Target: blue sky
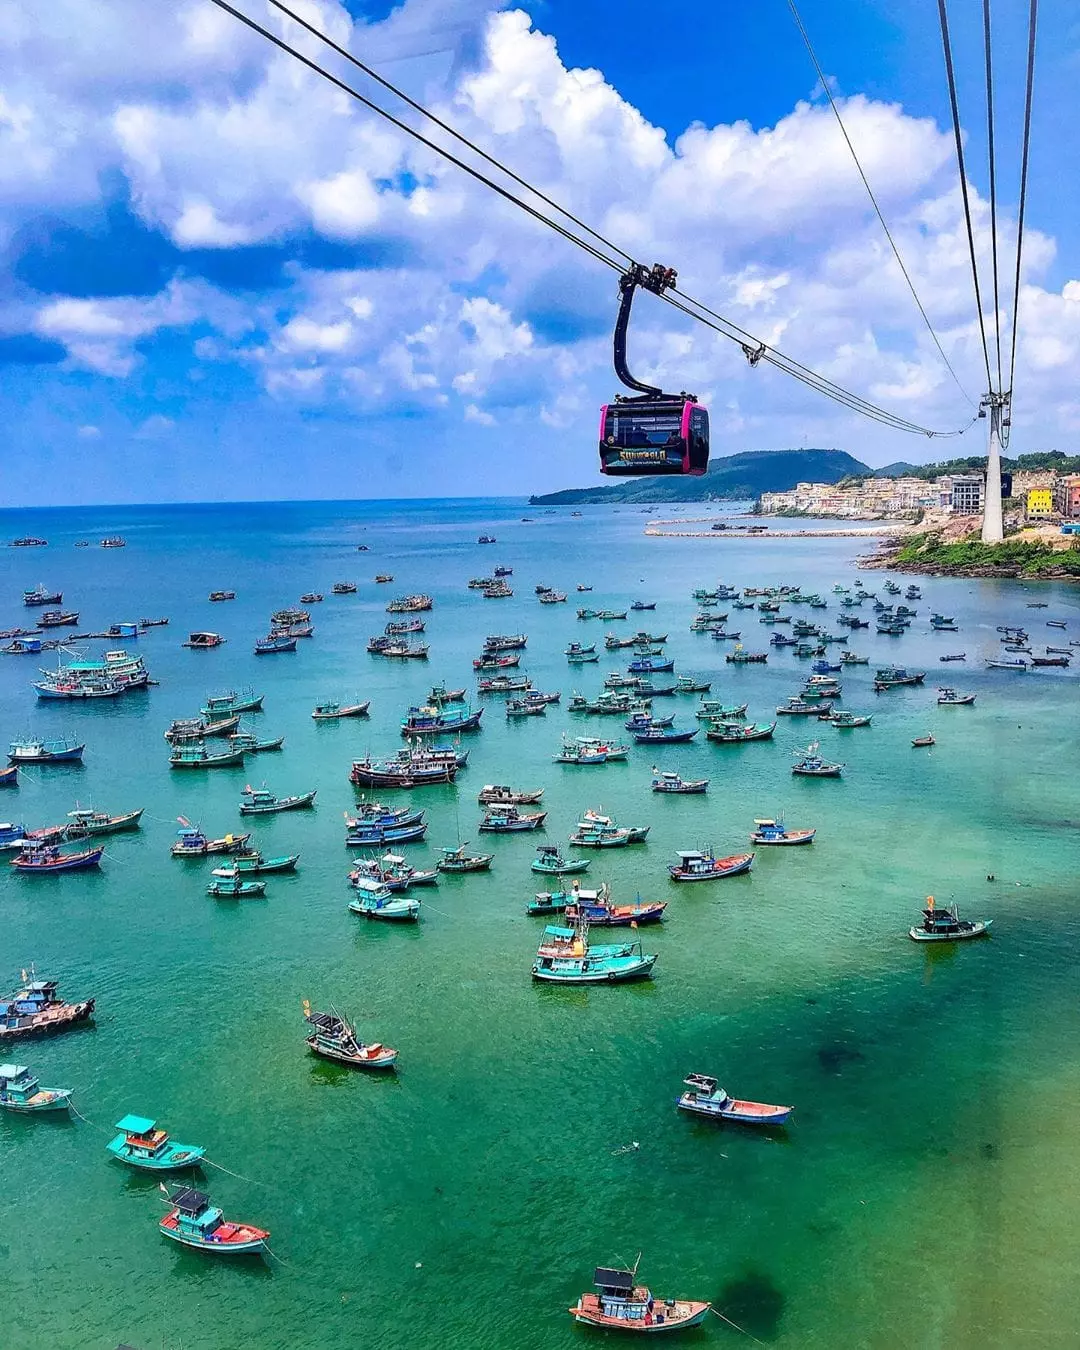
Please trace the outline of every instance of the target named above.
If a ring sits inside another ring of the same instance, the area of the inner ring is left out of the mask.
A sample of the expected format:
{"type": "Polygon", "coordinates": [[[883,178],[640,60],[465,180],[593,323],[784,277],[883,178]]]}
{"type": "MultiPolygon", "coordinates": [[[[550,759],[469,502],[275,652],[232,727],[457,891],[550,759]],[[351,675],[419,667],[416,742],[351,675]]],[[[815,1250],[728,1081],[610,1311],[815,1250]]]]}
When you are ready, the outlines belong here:
{"type": "MultiPolygon", "coordinates": [[[[11,12],[0,27],[0,412],[4,427],[0,495],[7,504],[525,492],[595,481],[596,408],[614,392],[609,351],[614,275],[321,85],[203,0],[154,11],[132,0],[59,0],[46,11],[11,12]]],[[[468,0],[410,0],[397,7],[310,1],[303,13],[639,257],[674,264],[688,289],[797,358],[921,424],[950,429],[968,421],[969,407],[943,370],[884,246],[784,0],[748,5],[627,1],[618,7],[574,0],[501,8],[468,0]]],[[[929,312],[968,391],[981,393],[980,362],[960,217],[933,0],[870,0],[848,6],[805,0],[800,9],[929,312]]],[[[1080,139],[1073,122],[1080,44],[1080,3],[1043,6],[1013,449],[1074,448],[1080,413],[1074,374],[1080,353],[1080,225],[1075,201],[1080,139]]],[[[762,367],[751,373],[736,349],[645,299],[631,341],[641,371],[701,393],[713,410],[714,454],[801,444],[839,446],[872,463],[978,452],[980,432],[938,443],[879,429],[762,367]]],[[[1026,3],[995,3],[1001,208],[1009,241],[1015,203],[1026,3]]],[[[978,7],[952,4],[952,16],[981,246],[987,243],[978,7]]],[[[261,0],[245,8],[270,26],[261,0]]]]}

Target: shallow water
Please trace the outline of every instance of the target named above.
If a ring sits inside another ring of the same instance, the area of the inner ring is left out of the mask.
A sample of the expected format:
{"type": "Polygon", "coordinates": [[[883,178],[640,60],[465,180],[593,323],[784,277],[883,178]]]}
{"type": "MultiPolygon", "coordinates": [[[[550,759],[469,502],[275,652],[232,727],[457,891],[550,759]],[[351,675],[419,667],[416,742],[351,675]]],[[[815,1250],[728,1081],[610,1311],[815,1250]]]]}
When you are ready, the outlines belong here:
{"type": "MultiPolygon", "coordinates": [[[[96,1026],[16,1050],[48,1086],[71,1086],[87,1123],[0,1117],[0,1260],[7,1290],[4,1337],[20,1347],[321,1347],[570,1347],[582,1339],[565,1314],[599,1262],[635,1259],[658,1294],[708,1298],[750,1334],[776,1347],[968,1347],[1072,1344],[1080,1322],[1075,1131],[1080,787],[1075,779],[1076,675],[984,671],[1000,623],[1026,623],[1039,646],[1080,634],[1080,603],[1067,587],[928,579],[908,636],[852,635],[872,664],[844,671],[844,707],[875,713],[873,728],[846,732],[782,717],[772,743],[634,748],[628,763],[579,770],[550,763],[563,729],[621,732],[620,720],[572,718],[564,709],[572,689],[593,693],[624,653],[572,670],[561,654],[568,641],[643,627],[668,632],[677,671],[709,672],[717,695],[764,721],[809,671],[784,650],[762,667],[725,666],[726,645],[688,631],[694,585],[793,582],[828,593],[830,628],[863,540],[646,540],[639,512],[595,507],[548,517],[506,501],[3,513],[0,535],[45,534],[48,550],[0,550],[0,625],[24,621],[20,590],[44,579],[92,626],[163,613],[172,621],[138,642],[161,686],[106,706],[35,703],[35,657],[0,659],[0,723],[8,732],[77,730],[87,741],[85,768],[29,771],[0,810],[33,826],[60,819],[78,800],[114,811],[146,806],[142,832],[110,840],[101,875],[0,878],[0,982],[11,986],[31,960],[71,997],[98,996],[96,1026]],[[414,931],[367,925],[349,914],[341,814],[355,801],[346,776],[354,755],[397,747],[399,717],[437,680],[472,685],[471,658],[494,631],[530,634],[522,668],[565,700],[545,718],[507,724],[494,697],[457,786],[413,794],[428,811],[430,843],[409,848],[415,862],[477,833],[476,791],[487,781],[546,788],[547,839],[563,840],[586,805],[653,826],[646,846],[596,854],[588,879],[670,900],[667,923],[639,934],[659,958],[652,983],[581,991],[534,986],[528,975],[541,921],[526,918],[535,836],[491,837],[492,873],[442,879],[414,931]],[[207,1146],[206,1184],[228,1215],[269,1227],[275,1260],[220,1264],[160,1239],[157,1182],[106,1160],[109,1125],[127,1111],[156,1115],[177,1139],[207,1146]],[[240,789],[263,779],[279,794],[319,787],[318,809],[252,823],[264,853],[302,852],[296,877],[269,877],[266,902],[217,903],[203,894],[210,865],[168,857],[178,814],[221,834],[237,827],[240,789]],[[213,691],[253,683],[267,695],[257,728],[286,736],[284,753],[204,775],[170,773],[162,730],[213,691]],[[750,877],[674,888],[663,870],[680,846],[743,850],[754,816],[776,813],[820,831],[812,848],[760,851],[750,877]],[[400,1048],[400,1073],[380,1081],[313,1060],[304,1049],[303,998],[347,1008],[362,1035],[400,1048]],[[734,1093],[797,1105],[787,1133],[769,1136],[682,1119],[672,1104],[689,1069],[716,1073],[734,1093]],[[431,661],[395,666],[364,653],[391,595],[429,590],[431,661]],[[929,893],[995,925],[990,940],[946,950],[917,949],[904,935],[929,893]],[[269,611],[320,588],[315,637],[293,656],[253,657],[269,611]],[[814,736],[847,767],[840,781],[793,780],[790,751],[814,736]],[[707,797],[657,798],[648,789],[651,763],[712,779],[707,797]],[[925,689],[871,693],[873,666],[892,660],[929,671],[925,689]],[[639,595],[658,607],[617,626],[576,621],[576,604],[620,608],[639,595]],[[488,602],[464,583],[501,562],[514,567],[514,599],[488,602]],[[371,698],[370,720],[314,725],[317,700],[371,698]],[[979,692],[975,708],[936,708],[937,681],[979,692]],[[226,647],[193,653],[178,645],[196,627],[223,631],[226,647]],[[567,606],[538,606],[537,581],[571,592],[567,606]],[[931,609],[957,615],[959,634],[928,632],[931,609]],[[121,532],[126,550],[71,546],[121,532]],[[361,582],[358,596],[330,596],[336,579],[361,582]],[[208,604],[214,587],[235,587],[237,602],[208,604]],[[962,649],[968,664],[938,665],[938,654],[962,649]],[[927,752],[909,742],[929,730],[939,743],[927,752]]],[[[730,611],[752,648],[769,641],[754,612],[730,611]]],[[[739,1332],[715,1320],[688,1341],[741,1344],[739,1332]]],[[[689,726],[695,696],[663,703],[689,726]]]]}

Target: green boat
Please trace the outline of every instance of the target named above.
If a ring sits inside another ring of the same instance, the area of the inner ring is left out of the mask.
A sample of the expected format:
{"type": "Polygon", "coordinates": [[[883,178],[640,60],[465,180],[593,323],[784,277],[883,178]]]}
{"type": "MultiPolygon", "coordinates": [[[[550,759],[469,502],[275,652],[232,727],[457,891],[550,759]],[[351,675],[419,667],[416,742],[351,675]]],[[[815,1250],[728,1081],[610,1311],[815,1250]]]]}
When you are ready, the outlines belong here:
{"type": "Polygon", "coordinates": [[[202,714],[210,720],[241,713],[261,711],[265,695],[255,693],[252,689],[248,688],[242,691],[230,691],[224,694],[208,696],[206,705],[201,710],[202,714]]]}
{"type": "Polygon", "coordinates": [[[115,1124],[115,1128],[120,1132],[105,1146],[114,1158],[131,1166],[145,1170],[168,1171],[198,1166],[205,1154],[205,1148],[172,1142],[165,1131],[157,1128],[156,1120],[128,1114],[115,1124]]]}
{"type": "Polygon", "coordinates": [[[217,898],[260,898],[264,896],[267,883],[260,881],[242,881],[238,875],[231,879],[225,880],[219,879],[212,882],[207,889],[207,895],[217,898]]]}
{"type": "Polygon", "coordinates": [[[640,942],[590,946],[587,936],[588,924],[580,921],[575,928],[547,926],[532,966],[532,977],[539,982],[566,985],[603,984],[626,982],[650,977],[657,955],[644,953],[640,942]]]}
{"type": "Polygon", "coordinates": [[[530,865],[532,871],[547,875],[561,875],[584,872],[589,868],[592,860],[583,858],[564,858],[557,845],[545,844],[538,847],[538,855],[530,865]]]}
{"type": "Polygon", "coordinates": [[[253,876],[286,872],[295,870],[300,854],[265,858],[257,852],[249,856],[237,856],[232,864],[220,866],[213,869],[212,876],[229,880],[244,876],[253,876]]]}
{"type": "Polygon", "coordinates": [[[21,1113],[34,1113],[44,1111],[67,1110],[71,1094],[71,1089],[40,1089],[38,1078],[25,1066],[4,1063],[0,1068],[0,1108],[21,1113]]]}

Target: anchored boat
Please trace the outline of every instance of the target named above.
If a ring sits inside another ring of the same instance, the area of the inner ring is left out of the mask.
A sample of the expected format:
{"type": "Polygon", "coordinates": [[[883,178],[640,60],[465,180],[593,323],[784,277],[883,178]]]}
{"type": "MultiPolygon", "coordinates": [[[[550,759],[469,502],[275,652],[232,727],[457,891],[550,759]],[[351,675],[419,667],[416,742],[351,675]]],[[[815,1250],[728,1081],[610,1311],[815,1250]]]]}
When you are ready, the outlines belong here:
{"type": "Polygon", "coordinates": [[[909,929],[909,937],[918,942],[950,942],[980,937],[987,933],[993,920],[979,921],[960,920],[956,905],[938,910],[933,896],[929,896],[923,911],[923,922],[909,929]]]}
{"type": "Polygon", "coordinates": [[[99,866],[104,850],[101,846],[64,854],[57,845],[27,841],[18,855],[10,863],[20,874],[50,874],[89,869],[99,866]]]}
{"type": "Polygon", "coordinates": [[[46,1111],[67,1110],[72,1089],[41,1089],[38,1078],[27,1067],[11,1064],[0,1064],[0,1107],[14,1112],[31,1113],[46,1111]]]}
{"type": "Polygon", "coordinates": [[[677,773],[668,771],[660,772],[654,766],[651,787],[653,792],[668,794],[699,794],[708,791],[709,779],[685,780],[677,773]]]}
{"type": "Polygon", "coordinates": [[[691,1072],[684,1080],[687,1091],[680,1095],[676,1103],[679,1109],[701,1117],[749,1124],[778,1126],[786,1124],[794,1108],[789,1106],[780,1106],[732,1098],[720,1085],[715,1077],[691,1072]]]}
{"type": "Polygon", "coordinates": [[[276,797],[266,786],[255,790],[248,786],[244,790],[244,795],[239,807],[240,814],[267,814],[305,808],[313,806],[317,790],[281,798],[276,797]]]}
{"type": "Polygon", "coordinates": [[[46,1035],[65,1030],[91,1018],[95,1007],[95,998],[72,1004],[66,1003],[57,997],[57,981],[32,981],[26,988],[0,1000],[0,1040],[27,1035],[46,1035]]]}
{"type": "Polygon", "coordinates": [[[190,1188],[179,1188],[168,1199],[173,1207],[159,1225],[159,1230],[167,1237],[185,1246],[224,1255],[231,1255],[262,1252],[271,1233],[248,1224],[225,1221],[221,1208],[213,1206],[208,1195],[190,1188]]]}
{"type": "Polygon", "coordinates": [[[545,844],[538,847],[538,855],[530,865],[533,872],[548,875],[563,875],[584,872],[591,866],[592,859],[582,858],[565,858],[561,853],[559,846],[554,844],[545,844]]]}
{"type": "Polygon", "coordinates": [[[591,947],[588,941],[588,922],[580,919],[574,928],[546,926],[532,969],[533,978],[539,982],[570,985],[626,982],[649,977],[658,955],[644,953],[639,942],[591,947]]]}
{"type": "Polygon", "coordinates": [[[328,1012],[312,1012],[310,1003],[304,999],[303,1008],[305,1020],[313,1030],[306,1040],[307,1047],[317,1056],[353,1067],[370,1070],[388,1070],[394,1067],[398,1054],[397,1050],[379,1043],[365,1043],[359,1040],[353,1027],[346,1017],[335,1010],[328,1012]]]}
{"type": "Polygon", "coordinates": [[[706,850],[677,850],[679,862],[668,866],[669,874],[674,881],[685,883],[707,881],[746,873],[751,870],[755,857],[753,853],[737,854],[717,859],[710,848],[706,850]]]}
{"type": "Polygon", "coordinates": [[[816,828],[790,830],[786,828],[782,817],[755,819],[755,829],[751,835],[751,843],[763,845],[790,846],[804,845],[812,843],[816,834],[816,828]]]}
{"type": "Polygon", "coordinates": [[[205,1148],[173,1142],[166,1131],[158,1128],[155,1120],[130,1114],[125,1116],[114,1126],[119,1132],[105,1147],[114,1158],[131,1166],[145,1170],[164,1171],[196,1167],[205,1155],[205,1148]]]}
{"type": "Polygon", "coordinates": [[[394,921],[416,921],[419,917],[421,903],[418,898],[394,893],[382,882],[368,877],[358,877],[352,884],[357,894],[348,907],[351,912],[367,918],[394,921]]]}
{"type": "Polygon", "coordinates": [[[477,854],[471,855],[466,852],[468,842],[459,844],[456,848],[445,848],[441,850],[443,856],[436,864],[437,871],[452,874],[461,874],[489,870],[494,857],[494,854],[477,854]]]}
{"type": "Polygon", "coordinates": [[[712,1307],[708,1302],[656,1298],[646,1285],[637,1285],[637,1262],[632,1269],[596,1267],[593,1277],[598,1293],[584,1293],[569,1311],[575,1322],[589,1326],[617,1331],[647,1334],[681,1330],[700,1325],[712,1307]]]}

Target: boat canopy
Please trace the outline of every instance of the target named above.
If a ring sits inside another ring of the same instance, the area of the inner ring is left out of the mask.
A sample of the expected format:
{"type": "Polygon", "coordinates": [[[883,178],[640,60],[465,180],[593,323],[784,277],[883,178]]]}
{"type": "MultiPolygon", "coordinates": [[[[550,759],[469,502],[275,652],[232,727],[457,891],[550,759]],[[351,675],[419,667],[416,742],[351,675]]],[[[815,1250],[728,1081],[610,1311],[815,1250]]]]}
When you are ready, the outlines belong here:
{"type": "Polygon", "coordinates": [[[209,1206],[210,1199],[207,1194],[191,1188],[185,1188],[172,1197],[172,1205],[183,1214],[194,1216],[199,1214],[209,1206]]]}
{"type": "Polygon", "coordinates": [[[115,1124],[116,1129],[132,1135],[148,1135],[153,1131],[157,1123],[154,1119],[128,1114],[115,1124]]]}
{"type": "Polygon", "coordinates": [[[627,1293],[633,1290],[636,1273],[632,1270],[597,1267],[594,1273],[594,1284],[599,1287],[617,1293],[627,1293]]]}
{"type": "Polygon", "coordinates": [[[20,1077],[28,1072],[27,1066],[21,1066],[10,1064],[0,1065],[0,1080],[12,1080],[20,1077]]]}
{"type": "Polygon", "coordinates": [[[677,856],[683,861],[684,865],[696,861],[704,860],[705,855],[699,851],[695,850],[693,851],[677,850],[677,856]]]}
{"type": "Polygon", "coordinates": [[[575,930],[550,925],[545,928],[545,937],[550,937],[562,939],[572,939],[575,935],[575,930]]]}

